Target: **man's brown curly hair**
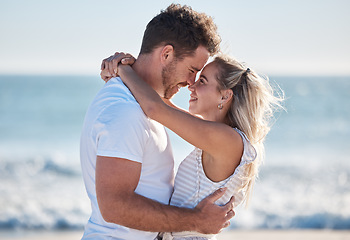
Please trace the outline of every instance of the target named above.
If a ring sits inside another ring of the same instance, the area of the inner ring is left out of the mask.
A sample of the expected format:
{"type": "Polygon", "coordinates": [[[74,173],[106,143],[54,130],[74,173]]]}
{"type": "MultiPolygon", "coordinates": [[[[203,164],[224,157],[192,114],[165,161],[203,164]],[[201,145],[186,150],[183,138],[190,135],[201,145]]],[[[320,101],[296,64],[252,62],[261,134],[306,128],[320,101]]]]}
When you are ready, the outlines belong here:
{"type": "Polygon", "coordinates": [[[145,54],[150,53],[157,47],[168,44],[173,46],[175,51],[175,56],[179,59],[193,55],[195,51],[200,45],[207,49],[211,56],[219,52],[219,46],[221,39],[217,32],[217,27],[214,23],[211,17],[203,13],[199,13],[195,11],[190,7],[186,5],[182,6],[179,4],[171,4],[167,9],[162,11],[149,22],[144,33],[140,54],[145,54]]]}

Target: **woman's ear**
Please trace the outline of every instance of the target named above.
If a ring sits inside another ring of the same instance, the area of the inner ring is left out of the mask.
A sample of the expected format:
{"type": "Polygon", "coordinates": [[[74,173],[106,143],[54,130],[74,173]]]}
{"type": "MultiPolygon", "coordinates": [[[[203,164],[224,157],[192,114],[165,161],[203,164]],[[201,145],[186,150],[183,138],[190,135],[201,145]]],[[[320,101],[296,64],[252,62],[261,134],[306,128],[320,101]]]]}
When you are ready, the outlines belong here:
{"type": "Polygon", "coordinates": [[[164,46],[161,52],[161,62],[163,65],[167,65],[169,63],[173,61],[174,57],[174,48],[173,46],[168,44],[164,46]]]}
{"type": "Polygon", "coordinates": [[[233,93],[232,89],[224,89],[226,90],[221,90],[222,99],[221,99],[223,104],[224,104],[230,101],[233,97],[233,93]]]}

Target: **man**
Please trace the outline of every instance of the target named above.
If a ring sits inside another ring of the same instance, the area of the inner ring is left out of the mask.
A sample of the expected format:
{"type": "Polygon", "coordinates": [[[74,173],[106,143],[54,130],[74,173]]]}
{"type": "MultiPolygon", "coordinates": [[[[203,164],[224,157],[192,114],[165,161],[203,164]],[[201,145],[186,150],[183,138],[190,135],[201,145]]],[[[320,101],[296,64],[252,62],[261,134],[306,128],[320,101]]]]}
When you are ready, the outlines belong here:
{"type": "MultiPolygon", "coordinates": [[[[81,163],[86,190],[91,201],[92,213],[86,226],[83,239],[154,239],[158,232],[197,231],[203,233],[217,233],[229,225],[229,220],[235,215],[232,210],[233,200],[224,206],[218,206],[213,203],[222,196],[224,190],[216,192],[198,204],[195,209],[186,209],[167,205],[172,192],[173,184],[173,158],[169,139],[163,126],[156,122],[147,118],[138,104],[126,87],[119,78],[113,78],[101,89],[88,109],[85,119],[81,137],[81,163]]],[[[217,52],[220,40],[216,32],[216,27],[211,18],[203,14],[198,13],[187,7],[173,4],[151,20],[145,31],[140,53],[133,67],[136,72],[157,91],[160,96],[169,99],[177,92],[179,88],[188,84],[193,84],[197,72],[201,70],[209,57],[217,52]]],[[[126,55],[119,54],[103,64],[105,69],[115,75],[116,64],[126,55]]]]}

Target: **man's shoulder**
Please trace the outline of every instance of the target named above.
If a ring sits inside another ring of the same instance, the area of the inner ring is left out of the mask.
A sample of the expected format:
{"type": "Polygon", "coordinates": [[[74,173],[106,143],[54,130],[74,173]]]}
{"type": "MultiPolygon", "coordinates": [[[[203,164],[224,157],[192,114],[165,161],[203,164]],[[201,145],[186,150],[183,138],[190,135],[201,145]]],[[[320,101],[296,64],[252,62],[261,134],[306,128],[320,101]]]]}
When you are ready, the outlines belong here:
{"type": "Polygon", "coordinates": [[[120,100],[124,100],[130,103],[137,103],[136,99],[133,96],[130,91],[122,81],[118,76],[117,78],[113,78],[105,84],[97,94],[95,99],[107,101],[120,100]]]}
{"type": "Polygon", "coordinates": [[[107,114],[111,116],[121,118],[119,117],[128,118],[139,116],[140,118],[144,118],[146,117],[143,112],[141,108],[137,102],[134,102],[123,99],[115,99],[108,101],[106,105],[104,105],[101,109],[100,115],[105,115],[107,114]]]}
{"type": "Polygon", "coordinates": [[[104,110],[120,108],[119,111],[125,108],[131,111],[142,112],[142,110],[134,97],[129,90],[119,78],[113,78],[105,84],[96,95],[89,108],[104,110]]]}
{"type": "Polygon", "coordinates": [[[86,114],[86,118],[93,122],[107,123],[110,122],[122,121],[124,122],[128,120],[133,121],[146,121],[147,118],[144,114],[140,106],[128,89],[122,82],[119,78],[113,78],[103,86],[97,94],[91,103],[86,114]]]}

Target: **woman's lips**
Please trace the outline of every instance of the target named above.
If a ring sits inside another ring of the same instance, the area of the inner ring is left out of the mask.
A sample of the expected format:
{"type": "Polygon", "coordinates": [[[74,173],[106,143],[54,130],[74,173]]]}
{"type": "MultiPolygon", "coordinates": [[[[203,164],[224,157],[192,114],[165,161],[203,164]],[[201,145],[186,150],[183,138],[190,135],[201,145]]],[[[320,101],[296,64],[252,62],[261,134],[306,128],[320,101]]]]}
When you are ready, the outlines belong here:
{"type": "Polygon", "coordinates": [[[198,100],[198,98],[192,95],[190,95],[190,100],[188,101],[192,102],[198,100]]]}

